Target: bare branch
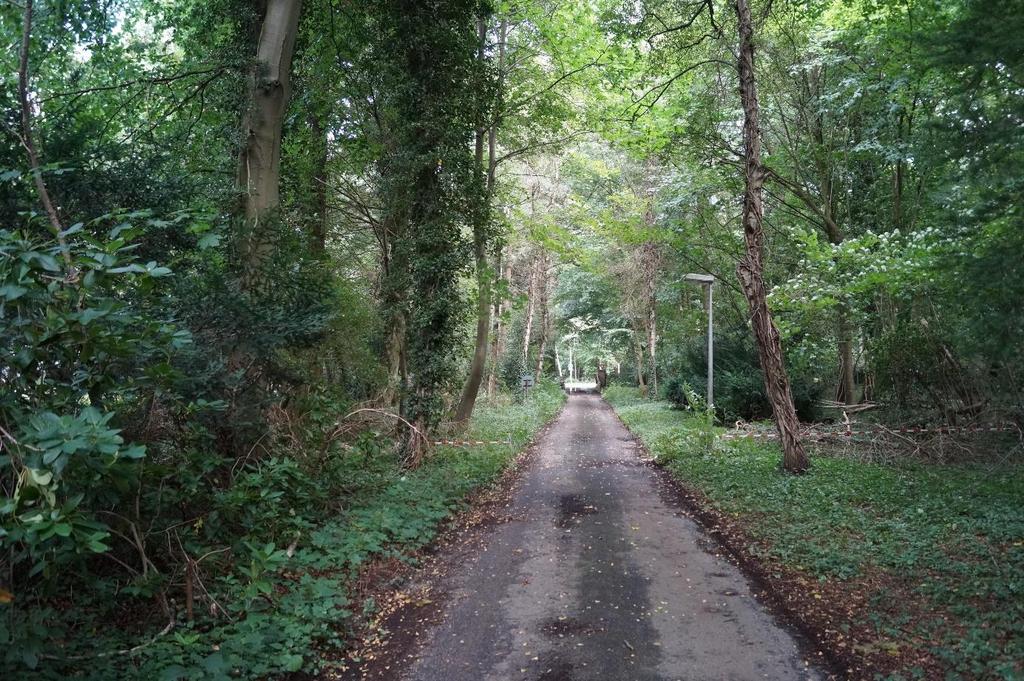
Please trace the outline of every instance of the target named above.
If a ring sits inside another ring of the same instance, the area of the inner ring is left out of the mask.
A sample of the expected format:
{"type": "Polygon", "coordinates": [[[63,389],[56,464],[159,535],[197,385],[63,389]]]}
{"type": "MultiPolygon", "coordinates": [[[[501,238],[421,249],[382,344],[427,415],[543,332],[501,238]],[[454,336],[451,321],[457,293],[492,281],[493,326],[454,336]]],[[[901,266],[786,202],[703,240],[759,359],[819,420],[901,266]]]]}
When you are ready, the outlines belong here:
{"type": "Polygon", "coordinates": [[[49,101],[66,97],[76,97],[89,94],[124,89],[138,85],[163,85],[194,76],[213,73],[220,74],[228,68],[225,64],[208,68],[192,70],[169,75],[142,77],[109,85],[85,88],[56,93],[50,95],[40,100],[41,104],[49,101]]]}

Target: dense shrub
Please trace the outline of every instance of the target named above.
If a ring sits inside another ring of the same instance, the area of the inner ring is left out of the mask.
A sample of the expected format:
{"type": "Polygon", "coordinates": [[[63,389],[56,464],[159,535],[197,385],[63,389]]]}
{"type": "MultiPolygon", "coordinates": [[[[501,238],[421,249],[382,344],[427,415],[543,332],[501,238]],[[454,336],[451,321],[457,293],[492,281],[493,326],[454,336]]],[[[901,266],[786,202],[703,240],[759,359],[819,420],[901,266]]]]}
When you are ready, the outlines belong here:
{"type": "MultiPolygon", "coordinates": [[[[756,348],[748,333],[720,333],[715,340],[715,406],[718,417],[726,421],[768,419],[773,414],[765,389],[756,348]]],[[[687,386],[702,396],[706,387],[706,350],[703,345],[689,344],[679,355],[670,375],[662,383],[663,396],[678,409],[691,408],[687,395],[687,386]]],[[[817,402],[823,397],[824,385],[799,363],[791,360],[787,363],[798,417],[805,421],[812,421],[821,417],[817,402]]]]}

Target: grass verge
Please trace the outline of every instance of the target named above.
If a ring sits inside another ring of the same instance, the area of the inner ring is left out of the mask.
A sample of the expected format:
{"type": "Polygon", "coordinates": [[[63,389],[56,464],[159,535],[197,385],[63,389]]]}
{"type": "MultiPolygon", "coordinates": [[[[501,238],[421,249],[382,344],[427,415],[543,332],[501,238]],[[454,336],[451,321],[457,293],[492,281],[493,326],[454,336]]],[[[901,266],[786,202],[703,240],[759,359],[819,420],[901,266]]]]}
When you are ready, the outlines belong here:
{"type": "Polygon", "coordinates": [[[774,445],[750,440],[708,443],[698,421],[662,402],[644,401],[633,391],[613,387],[604,394],[627,426],[640,438],[656,460],[693,492],[692,502],[712,513],[727,543],[769,584],[790,611],[842,662],[850,678],[889,679],[1024,679],[1024,480],[1020,466],[939,466],[907,462],[890,465],[869,464],[839,457],[817,457],[806,476],[794,477],[780,473],[781,454],[774,445]]]}

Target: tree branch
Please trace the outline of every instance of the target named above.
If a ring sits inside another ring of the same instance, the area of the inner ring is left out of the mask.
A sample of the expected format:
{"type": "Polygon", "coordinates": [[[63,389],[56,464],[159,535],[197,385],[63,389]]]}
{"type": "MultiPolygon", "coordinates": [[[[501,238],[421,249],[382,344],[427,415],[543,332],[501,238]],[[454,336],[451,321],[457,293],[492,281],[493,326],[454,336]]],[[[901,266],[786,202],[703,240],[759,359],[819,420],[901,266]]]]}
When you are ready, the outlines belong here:
{"type": "Polygon", "coordinates": [[[40,100],[41,104],[49,101],[66,97],[77,97],[82,95],[123,89],[137,85],[163,85],[194,76],[215,73],[219,74],[229,67],[222,65],[208,68],[192,70],[170,75],[162,76],[141,77],[115,84],[85,88],[56,93],[40,100]]]}
{"type": "Polygon", "coordinates": [[[18,77],[18,95],[21,111],[21,129],[20,141],[26,152],[37,193],[49,220],[51,228],[58,242],[67,270],[65,280],[69,283],[76,281],[77,277],[71,258],[69,249],[63,234],[63,228],[42,175],[39,158],[32,136],[32,113],[28,90],[29,71],[29,56],[33,11],[33,0],[26,0],[24,7],[18,77]]]}

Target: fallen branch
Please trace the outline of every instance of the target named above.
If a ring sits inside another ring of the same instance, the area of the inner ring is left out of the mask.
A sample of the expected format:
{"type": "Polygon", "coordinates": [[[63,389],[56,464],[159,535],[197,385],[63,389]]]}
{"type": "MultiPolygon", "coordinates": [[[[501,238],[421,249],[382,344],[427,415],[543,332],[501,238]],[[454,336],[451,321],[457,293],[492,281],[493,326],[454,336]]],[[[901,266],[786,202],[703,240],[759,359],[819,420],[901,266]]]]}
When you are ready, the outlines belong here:
{"type": "MultiPolygon", "coordinates": [[[[353,429],[352,425],[343,423],[356,415],[366,413],[376,414],[399,421],[407,427],[411,435],[408,445],[411,451],[420,452],[426,451],[430,447],[431,443],[424,431],[400,415],[385,409],[370,407],[362,407],[351,412],[342,417],[325,439],[322,454],[326,454],[328,448],[333,441],[349,432],[353,429]]],[[[408,463],[414,467],[416,460],[408,463]]]]}

